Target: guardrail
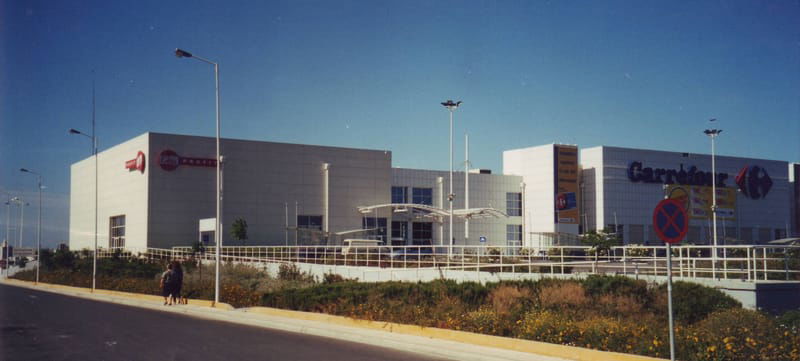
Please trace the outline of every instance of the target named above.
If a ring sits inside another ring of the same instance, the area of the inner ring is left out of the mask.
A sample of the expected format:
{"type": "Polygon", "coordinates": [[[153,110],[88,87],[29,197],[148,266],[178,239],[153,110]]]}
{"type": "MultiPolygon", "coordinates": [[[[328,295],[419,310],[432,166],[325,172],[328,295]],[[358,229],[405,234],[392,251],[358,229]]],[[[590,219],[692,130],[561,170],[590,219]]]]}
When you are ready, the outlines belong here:
{"type": "MultiPolygon", "coordinates": [[[[382,269],[443,269],[469,271],[560,274],[577,273],[643,275],[666,276],[666,246],[623,246],[597,251],[590,247],[566,246],[535,249],[506,246],[454,246],[452,254],[448,256],[447,247],[435,246],[373,246],[349,245],[345,251],[344,246],[238,246],[222,247],[222,261],[260,263],[300,263],[363,267],[382,269]]],[[[674,277],[755,280],[800,280],[800,246],[767,246],[763,245],[715,246],[672,246],[674,277]]],[[[215,247],[207,247],[204,252],[193,252],[191,247],[174,247],[170,249],[98,249],[98,257],[133,257],[152,260],[188,259],[215,260],[215,247]]]]}

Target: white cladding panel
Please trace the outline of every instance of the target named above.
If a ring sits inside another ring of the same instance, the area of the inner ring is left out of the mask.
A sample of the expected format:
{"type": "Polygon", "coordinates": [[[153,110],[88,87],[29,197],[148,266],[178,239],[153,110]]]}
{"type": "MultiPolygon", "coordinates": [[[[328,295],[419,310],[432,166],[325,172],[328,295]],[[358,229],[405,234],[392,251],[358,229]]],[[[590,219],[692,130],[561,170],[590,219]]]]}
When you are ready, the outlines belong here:
{"type": "MultiPolygon", "coordinates": [[[[391,152],[278,143],[222,139],[223,167],[223,190],[222,223],[225,230],[238,218],[243,218],[248,223],[248,240],[242,242],[233,240],[228,231],[223,231],[223,245],[242,245],[284,244],[286,235],[285,227],[287,207],[290,227],[296,225],[296,215],[324,216],[326,202],[324,198],[324,163],[329,164],[329,230],[333,232],[361,228],[361,217],[356,207],[389,202],[391,152]]],[[[149,235],[151,248],[190,244],[196,240],[198,219],[215,217],[214,189],[215,185],[214,167],[182,166],[168,172],[154,163],[151,180],[151,229],[149,235]]],[[[151,133],[151,152],[156,158],[164,149],[169,149],[184,157],[213,159],[215,152],[214,138],[151,133]]]]}
{"type": "MultiPolygon", "coordinates": [[[[528,148],[512,150],[503,152],[503,174],[521,176],[526,188],[525,202],[526,233],[551,233],[557,231],[555,221],[555,176],[554,157],[555,145],[550,144],[528,148]]],[[[564,224],[558,226],[558,232],[571,233],[577,234],[578,230],[577,225],[569,224],[564,224]]]]}
{"type": "MultiPolygon", "coordinates": [[[[144,134],[106,150],[98,154],[98,176],[97,227],[99,247],[109,247],[110,217],[125,216],[125,246],[130,247],[146,247],[147,223],[148,176],[150,171],[150,163],[152,158],[147,155],[148,143],[148,135],[144,134]],[[126,161],[136,158],[138,151],[144,152],[146,165],[143,173],[137,170],[129,170],[125,168],[126,161]]],[[[92,156],[71,165],[70,204],[70,223],[69,246],[74,250],[94,247],[95,177],[95,161],[92,156]]]]}
{"type": "MultiPolygon", "coordinates": [[[[522,177],[488,174],[481,174],[469,173],[469,208],[482,208],[486,207],[495,208],[507,213],[506,204],[506,193],[521,193],[521,185],[522,177]]],[[[433,192],[433,206],[449,209],[449,203],[446,196],[449,191],[449,171],[442,171],[395,168],[391,171],[393,175],[392,186],[397,187],[407,187],[409,196],[409,204],[411,200],[413,188],[431,188],[433,192]],[[442,177],[443,184],[442,188],[443,192],[439,193],[438,177],[442,177]]],[[[480,236],[486,237],[486,245],[507,245],[507,225],[522,225],[522,217],[518,216],[505,218],[473,219],[469,221],[469,237],[466,241],[467,245],[480,245],[480,236]]],[[[465,204],[465,180],[463,170],[453,173],[453,192],[455,196],[453,204],[453,209],[463,209],[465,204]]],[[[433,223],[433,244],[445,244],[449,231],[449,219],[445,218],[443,224],[433,223]],[[445,237],[440,239],[440,233],[445,237]]],[[[453,236],[455,240],[454,245],[465,245],[465,222],[462,218],[455,217],[453,221],[453,236]]],[[[393,221],[405,221],[404,215],[397,214],[392,216],[393,221]]],[[[422,222],[434,222],[431,220],[416,220],[422,222]]]]}
{"type": "MultiPolygon", "coordinates": [[[[705,172],[711,172],[711,155],[609,147],[596,147],[582,150],[582,167],[586,175],[590,174],[586,169],[595,169],[594,182],[602,183],[602,189],[595,187],[598,218],[594,224],[599,228],[616,224],[622,225],[625,243],[659,243],[652,230],[652,213],[655,206],[663,197],[663,186],[659,183],[632,182],[627,175],[629,164],[634,161],[642,162],[643,167],[681,170],[681,166],[687,171],[692,165],[705,172]],[[637,228],[641,226],[643,230],[640,236],[637,228]],[[602,153],[602,159],[597,159],[598,153],[602,153]],[[632,234],[631,227],[635,230],[632,234]]],[[[766,170],[774,183],[766,198],[750,199],[737,191],[737,221],[723,221],[718,219],[717,225],[719,241],[725,237],[756,241],[761,243],[774,239],[777,232],[784,232],[790,215],[786,200],[790,195],[787,162],[722,156],[716,156],[716,173],[726,173],[725,187],[736,188],[735,177],[744,166],[758,165],[766,170]]],[[[712,243],[712,225],[710,219],[692,219],[686,241],[698,244],[712,243]]],[[[584,179],[587,184],[593,180],[584,179]]]]}

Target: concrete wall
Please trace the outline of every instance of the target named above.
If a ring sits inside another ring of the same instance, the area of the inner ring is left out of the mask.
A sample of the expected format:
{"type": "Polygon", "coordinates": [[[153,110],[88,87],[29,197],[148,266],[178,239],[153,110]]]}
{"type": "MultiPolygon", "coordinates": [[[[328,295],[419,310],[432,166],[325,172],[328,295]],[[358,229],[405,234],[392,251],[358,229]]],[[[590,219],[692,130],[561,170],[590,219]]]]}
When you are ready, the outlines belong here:
{"type": "MultiPolygon", "coordinates": [[[[113,216],[125,215],[126,225],[126,246],[139,247],[146,247],[148,215],[147,211],[148,189],[148,178],[150,173],[152,156],[148,152],[148,134],[144,134],[98,153],[98,243],[99,247],[109,247],[109,218],[113,216]],[[145,152],[146,166],[143,173],[125,168],[126,161],[136,158],[138,151],[145,152]]],[[[71,165],[70,202],[70,220],[69,247],[74,250],[94,247],[94,225],[95,161],[92,156],[71,165]]]]}

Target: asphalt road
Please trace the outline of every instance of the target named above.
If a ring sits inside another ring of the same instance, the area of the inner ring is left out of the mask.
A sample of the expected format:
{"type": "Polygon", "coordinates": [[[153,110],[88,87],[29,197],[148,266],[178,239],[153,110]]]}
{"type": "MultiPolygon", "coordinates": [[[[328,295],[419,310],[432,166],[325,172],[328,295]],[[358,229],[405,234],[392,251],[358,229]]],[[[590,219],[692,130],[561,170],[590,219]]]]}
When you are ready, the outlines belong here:
{"type": "Polygon", "coordinates": [[[316,361],[331,360],[438,360],[434,358],[424,358],[417,354],[325,338],[201,319],[168,312],[162,312],[72,297],[5,285],[0,286],[0,360],[158,360],[310,360],[316,361]]]}

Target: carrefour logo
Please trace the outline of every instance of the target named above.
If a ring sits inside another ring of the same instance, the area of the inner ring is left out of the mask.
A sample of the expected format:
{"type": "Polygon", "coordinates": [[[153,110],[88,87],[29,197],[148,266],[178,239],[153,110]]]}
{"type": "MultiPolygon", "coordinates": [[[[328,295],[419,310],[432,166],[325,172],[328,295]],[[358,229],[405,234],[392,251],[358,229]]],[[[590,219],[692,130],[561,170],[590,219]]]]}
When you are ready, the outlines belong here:
{"type": "Polygon", "coordinates": [[[735,178],[736,183],[743,194],[752,199],[757,199],[766,197],[772,186],[773,182],[765,169],[756,165],[752,166],[744,166],[735,178]]]}
{"type": "MultiPolygon", "coordinates": [[[[659,168],[643,167],[643,163],[639,161],[634,161],[629,164],[627,172],[628,178],[633,182],[672,184],[704,186],[711,186],[714,177],[711,172],[705,172],[700,170],[695,166],[691,166],[685,171],[684,165],[680,163],[680,170],[659,168]]],[[[729,175],[725,173],[717,173],[716,178],[716,186],[721,187],[726,187],[725,182],[729,175]]]]}

